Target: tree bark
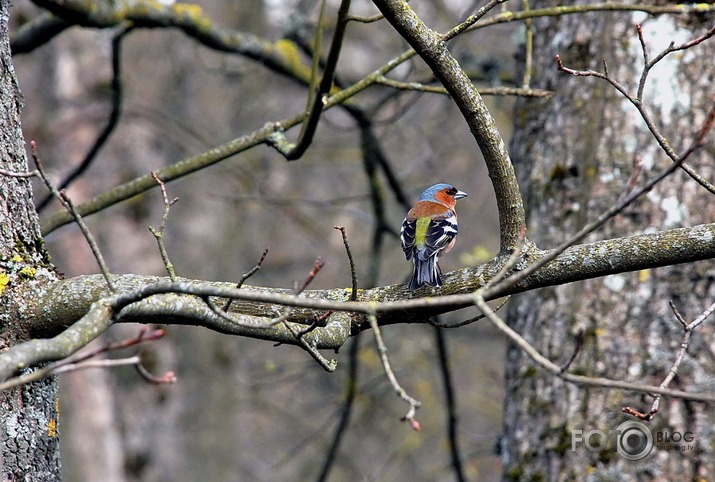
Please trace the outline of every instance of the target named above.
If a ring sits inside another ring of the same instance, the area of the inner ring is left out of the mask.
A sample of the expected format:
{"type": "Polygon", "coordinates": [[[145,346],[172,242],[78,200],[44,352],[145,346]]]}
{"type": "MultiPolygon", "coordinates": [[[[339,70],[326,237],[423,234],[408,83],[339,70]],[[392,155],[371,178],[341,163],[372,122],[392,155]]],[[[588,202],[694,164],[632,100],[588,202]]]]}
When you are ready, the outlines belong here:
{"type": "MultiPolygon", "coordinates": [[[[27,339],[27,328],[23,317],[31,290],[26,290],[28,284],[37,287],[56,277],[48,266],[42,245],[37,218],[32,199],[31,182],[26,178],[0,176],[0,269],[0,303],[3,307],[0,323],[0,350],[27,339]]],[[[57,387],[55,378],[51,377],[19,388],[0,392],[0,477],[4,480],[23,480],[54,481],[60,478],[57,387]]],[[[8,31],[9,1],[1,0],[0,6],[0,124],[2,131],[0,138],[0,169],[12,172],[26,172],[28,167],[19,118],[22,101],[11,60],[8,31]]]]}
{"type": "MultiPolygon", "coordinates": [[[[556,91],[553,100],[519,100],[515,110],[515,131],[511,151],[527,204],[529,237],[541,247],[555,246],[616,202],[629,180],[636,156],[641,156],[645,167],[638,185],[668,167],[669,160],[659,148],[634,107],[604,80],[572,76],[557,70],[554,56],[559,54],[567,68],[601,70],[606,59],[610,74],[634,94],[644,61],[634,23],[641,20],[652,59],[672,40],[679,44],[703,34],[709,27],[693,18],[644,17],[621,13],[599,13],[534,20],[534,87],[556,91]]],[[[598,429],[606,434],[634,418],[620,411],[627,405],[648,413],[653,398],[626,392],[573,386],[538,369],[524,353],[510,345],[507,355],[503,453],[505,479],[574,480],[594,472],[609,479],[712,479],[715,462],[712,444],[714,417],[706,405],[665,398],[649,427],[653,435],[692,432],[695,438],[690,451],[666,450],[655,447],[643,460],[629,461],[620,456],[612,439],[604,450],[588,450],[583,442],[573,445],[575,435],[598,429]]],[[[508,323],[557,364],[566,362],[575,349],[575,333],[583,331],[586,341],[569,371],[584,374],[658,385],[666,377],[682,342],[683,330],[667,304],[670,299],[690,322],[713,300],[712,262],[700,262],[616,275],[520,294],[511,300],[508,323]]],[[[682,56],[670,55],[658,69],[667,69],[673,85],[666,84],[655,69],[649,79],[643,101],[674,148],[680,152],[690,144],[711,103],[712,86],[704,72],[711,71],[715,45],[702,44],[682,56]]],[[[652,230],[692,225],[712,219],[712,196],[680,170],[591,236],[595,240],[652,230]]],[[[707,343],[713,332],[711,319],[694,332],[687,355],[671,387],[699,392],[712,390],[712,347],[707,343]]],[[[699,155],[688,160],[707,179],[713,179],[712,159],[699,155]]],[[[532,1],[531,8],[543,8],[556,2],[532,1]]]]}

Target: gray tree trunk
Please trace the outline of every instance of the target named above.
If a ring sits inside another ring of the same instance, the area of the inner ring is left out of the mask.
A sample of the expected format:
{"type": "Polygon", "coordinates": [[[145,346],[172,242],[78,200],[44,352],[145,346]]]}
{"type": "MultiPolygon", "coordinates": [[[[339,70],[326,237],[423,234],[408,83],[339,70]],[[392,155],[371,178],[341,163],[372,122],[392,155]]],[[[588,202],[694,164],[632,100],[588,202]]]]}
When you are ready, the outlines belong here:
{"type": "MultiPolygon", "coordinates": [[[[606,82],[594,78],[576,77],[557,71],[554,56],[559,54],[568,68],[603,70],[602,60],[607,60],[610,73],[634,93],[644,61],[634,23],[641,20],[653,58],[672,40],[679,44],[703,34],[710,26],[689,18],[635,16],[629,13],[596,13],[535,20],[535,68],[533,86],[557,91],[553,100],[519,100],[515,112],[515,134],[511,151],[527,201],[529,237],[543,248],[554,247],[616,202],[631,175],[635,156],[641,156],[645,166],[639,185],[669,166],[670,160],[660,151],[635,109],[606,82]]],[[[626,405],[647,413],[653,398],[632,392],[576,387],[544,373],[513,345],[507,353],[503,456],[506,480],[582,480],[587,477],[600,480],[675,480],[712,479],[715,468],[713,445],[715,418],[707,405],[665,398],[660,411],[648,425],[653,435],[693,432],[690,450],[665,450],[661,444],[641,460],[630,461],[619,455],[613,438],[603,450],[591,450],[575,437],[597,429],[605,434],[633,418],[620,411],[626,405]]],[[[570,371],[588,375],[658,385],[667,375],[682,341],[683,331],[667,304],[672,299],[686,319],[693,320],[715,297],[712,261],[616,275],[514,296],[508,316],[510,324],[555,363],[565,363],[574,350],[576,332],[583,329],[586,341],[570,371]]],[[[673,147],[680,152],[690,144],[706,113],[712,96],[712,60],[715,56],[715,45],[710,41],[682,55],[671,55],[651,75],[644,101],[673,147]]],[[[712,222],[714,198],[680,170],[589,238],[606,239],[626,234],[712,222]]],[[[671,387],[696,392],[713,392],[713,319],[696,330],[684,361],[671,387]]],[[[699,154],[690,162],[707,180],[715,178],[711,155],[699,154]]],[[[539,9],[555,2],[536,1],[530,7],[539,9]]],[[[602,440],[593,438],[590,445],[596,449],[602,440]]]]}
{"type": "MultiPolygon", "coordinates": [[[[3,308],[0,320],[0,350],[32,336],[23,325],[22,312],[29,300],[21,287],[29,282],[37,286],[54,278],[54,273],[47,266],[34,207],[30,180],[0,175],[0,304],[3,308]]],[[[0,392],[0,477],[4,480],[17,480],[50,481],[59,480],[60,468],[59,456],[57,386],[53,377],[15,389],[0,392]]],[[[1,0],[0,8],[0,169],[12,172],[24,172],[28,171],[26,154],[20,124],[21,96],[12,66],[8,32],[8,1],[1,0]]]]}

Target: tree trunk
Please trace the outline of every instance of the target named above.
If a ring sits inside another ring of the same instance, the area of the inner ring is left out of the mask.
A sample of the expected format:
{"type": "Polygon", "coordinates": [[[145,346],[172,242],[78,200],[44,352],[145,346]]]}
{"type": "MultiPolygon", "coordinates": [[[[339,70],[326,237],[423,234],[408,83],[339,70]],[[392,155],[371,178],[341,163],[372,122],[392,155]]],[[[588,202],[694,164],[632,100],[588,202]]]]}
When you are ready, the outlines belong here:
{"type": "MultiPolygon", "coordinates": [[[[606,59],[610,74],[634,94],[644,61],[635,26],[641,20],[652,59],[672,40],[679,44],[703,34],[709,28],[692,17],[650,17],[620,12],[542,18],[534,22],[534,87],[556,91],[553,100],[519,100],[515,113],[516,128],[511,151],[527,205],[529,238],[543,248],[555,247],[617,201],[632,174],[635,157],[642,156],[644,167],[638,186],[669,166],[670,161],[658,147],[633,106],[603,79],[571,76],[557,70],[554,55],[559,54],[568,68],[601,70],[606,59]]],[[[600,433],[593,432],[589,449],[579,437],[597,429],[607,436],[623,422],[637,419],[620,411],[625,405],[648,413],[653,399],[630,392],[577,387],[543,372],[519,349],[510,345],[507,355],[503,453],[505,479],[574,480],[592,474],[610,480],[676,480],[712,479],[715,466],[712,409],[702,404],[666,398],[661,401],[661,410],[647,426],[656,440],[655,448],[642,459],[631,461],[620,455],[614,434],[602,450],[600,433]],[[678,450],[667,450],[657,439],[668,435],[674,440],[690,431],[694,439],[678,450]]],[[[682,342],[683,330],[667,304],[671,299],[689,322],[713,301],[714,289],[711,261],[616,275],[514,296],[508,316],[510,324],[555,363],[566,363],[575,348],[575,333],[582,329],[586,339],[570,371],[589,375],[658,385],[667,375],[682,342]]],[[[643,101],[672,146],[680,153],[689,146],[709,107],[712,85],[704,73],[711,72],[715,45],[705,43],[683,55],[671,55],[651,74],[643,101]]],[[[712,196],[680,170],[591,236],[591,240],[712,221],[712,196]]],[[[711,319],[694,332],[687,355],[671,387],[696,392],[712,392],[712,323],[711,319]]],[[[712,159],[697,155],[688,161],[707,179],[713,180],[712,159]]],[[[542,8],[555,2],[532,1],[531,8],[542,8]]]]}
{"type": "MultiPolygon", "coordinates": [[[[26,178],[11,177],[0,175],[0,350],[31,337],[23,323],[23,312],[31,301],[22,286],[29,283],[36,286],[56,278],[46,262],[33,201],[30,181],[26,178]]],[[[58,411],[56,382],[53,377],[12,390],[0,392],[0,438],[1,442],[0,477],[4,480],[25,480],[50,481],[59,480],[60,466],[58,446],[58,411]]],[[[0,4],[0,86],[0,169],[12,172],[26,172],[28,167],[20,124],[21,97],[11,62],[8,31],[9,2],[2,0],[0,4]]]]}

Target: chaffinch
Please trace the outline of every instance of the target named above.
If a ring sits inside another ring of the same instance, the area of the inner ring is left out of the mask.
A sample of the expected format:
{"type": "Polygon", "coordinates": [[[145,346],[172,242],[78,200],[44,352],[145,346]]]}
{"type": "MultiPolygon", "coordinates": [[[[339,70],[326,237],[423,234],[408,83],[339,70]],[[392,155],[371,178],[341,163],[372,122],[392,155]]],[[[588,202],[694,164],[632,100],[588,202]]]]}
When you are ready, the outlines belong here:
{"type": "Polygon", "coordinates": [[[401,235],[401,244],[407,260],[413,260],[413,271],[409,286],[409,290],[415,290],[424,285],[438,287],[442,285],[441,271],[438,264],[438,257],[450,251],[454,244],[458,230],[457,215],[455,209],[456,201],[468,195],[449,184],[439,183],[430,187],[422,193],[418,201],[407,214],[402,224],[401,235]]]}

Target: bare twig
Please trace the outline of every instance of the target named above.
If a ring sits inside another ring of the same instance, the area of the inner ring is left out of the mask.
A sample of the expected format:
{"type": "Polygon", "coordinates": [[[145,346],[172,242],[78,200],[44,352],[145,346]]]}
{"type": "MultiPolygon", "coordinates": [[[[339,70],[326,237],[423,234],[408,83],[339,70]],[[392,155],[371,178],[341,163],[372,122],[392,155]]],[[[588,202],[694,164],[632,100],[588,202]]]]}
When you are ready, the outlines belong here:
{"type": "MultiPolygon", "coordinates": [[[[74,355],[61,360],[22,376],[10,379],[0,384],[0,391],[18,386],[56,374],[90,368],[103,368],[124,365],[140,365],[142,359],[138,356],[115,360],[102,360],[86,361],[104,353],[130,347],[146,341],[154,341],[163,337],[165,332],[161,329],[151,330],[143,325],[136,336],[122,341],[103,345],[74,355]]],[[[173,372],[169,372],[165,377],[171,374],[173,377],[173,372]]]]}
{"type": "Polygon", "coordinates": [[[477,13],[469,17],[458,25],[442,36],[442,41],[447,41],[459,35],[472,27],[491,10],[498,5],[504,3],[509,0],[490,0],[487,4],[480,8],[477,13]]]}
{"type": "Polygon", "coordinates": [[[715,27],[712,28],[703,35],[692,40],[676,46],[674,42],[670,42],[668,46],[651,60],[644,37],[642,28],[640,24],[636,24],[636,28],[644,59],[644,67],[639,82],[636,98],[642,100],[647,77],[651,70],[655,65],[669,54],[677,51],[686,50],[701,43],[715,35],[715,27]]]}
{"type": "Polygon", "coordinates": [[[657,184],[678,169],[683,162],[698,149],[702,146],[705,136],[712,128],[715,121],[715,98],[703,124],[696,134],[691,146],[680,156],[678,161],[673,163],[639,189],[633,192],[620,201],[615,203],[612,207],[603,213],[597,218],[556,248],[550,251],[536,262],[526,268],[491,286],[486,287],[484,293],[486,298],[491,298],[492,292],[497,292],[507,286],[513,286],[520,282],[557,257],[567,249],[577,243],[585,237],[621,212],[639,197],[648,192],[657,184]]]}
{"type": "MultiPolygon", "coordinates": [[[[322,356],[319,351],[306,340],[304,335],[313,330],[317,325],[315,320],[307,329],[298,329],[291,324],[287,319],[292,309],[289,306],[284,313],[285,318],[282,322],[286,329],[291,332],[299,343],[311,356],[317,362],[328,372],[333,372],[337,367],[337,361],[333,359],[329,360],[322,356]]],[[[301,287],[295,290],[295,295],[300,295],[309,285],[325,264],[320,258],[316,258],[313,269],[309,273],[301,287]]]]}
{"type": "Polygon", "coordinates": [[[575,360],[580,352],[583,346],[585,338],[585,333],[583,329],[580,329],[576,334],[576,343],[574,349],[570,358],[562,365],[560,369],[560,373],[564,373],[568,370],[575,360]]]}
{"type": "Polygon", "coordinates": [[[311,270],[300,288],[296,288],[296,295],[298,295],[304,291],[309,285],[315,277],[324,266],[325,264],[319,256],[315,261],[313,269],[311,270]]]}
{"type": "Polygon", "coordinates": [[[524,224],[520,228],[518,237],[516,241],[515,248],[509,256],[506,261],[497,273],[488,281],[484,287],[485,290],[503,280],[519,261],[526,239],[527,228],[524,224]]]}
{"type": "Polygon", "coordinates": [[[151,174],[154,179],[159,185],[161,190],[164,207],[161,223],[159,229],[155,230],[153,227],[149,226],[149,230],[156,239],[162,260],[169,276],[172,281],[176,281],[176,275],[174,267],[168,255],[163,238],[171,206],[175,204],[180,199],[176,198],[170,201],[167,194],[165,183],[153,172],[151,174]]]}
{"type": "MultiPolygon", "coordinates": [[[[525,85],[521,87],[487,87],[478,89],[479,94],[483,96],[511,96],[524,97],[549,98],[555,95],[553,91],[538,89],[534,89],[525,85]]],[[[408,82],[391,79],[385,76],[380,76],[376,79],[376,83],[401,90],[425,92],[448,95],[447,89],[441,86],[435,85],[428,85],[418,82],[408,82]]]]}
{"type": "Polygon", "coordinates": [[[69,212],[85,238],[96,260],[110,290],[115,291],[114,285],[111,279],[111,274],[106,264],[102,254],[93,236],[82,218],[74,206],[68,195],[63,191],[58,190],[45,173],[37,152],[37,145],[35,141],[31,141],[31,154],[36,166],[40,177],[46,186],[50,191],[60,202],[68,212],[69,212]]]}
{"type": "Polygon", "coordinates": [[[351,277],[351,295],[350,300],[353,301],[357,300],[358,282],[356,273],[356,269],[354,261],[346,233],[346,229],[342,226],[332,226],[336,229],[340,231],[345,248],[348,258],[350,267],[351,277]]]}
{"type": "MultiPolygon", "coordinates": [[[[207,295],[201,297],[211,311],[218,316],[232,324],[238,326],[255,329],[268,329],[287,320],[293,312],[291,307],[286,308],[279,316],[271,318],[267,321],[263,322],[257,322],[255,318],[251,317],[246,322],[243,317],[235,316],[224,308],[217,306],[212,297],[207,295]]],[[[229,298],[229,302],[235,298],[229,298]]],[[[223,306],[230,305],[228,302],[223,306]]]]}
{"type": "MultiPolygon", "coordinates": [[[[687,322],[680,313],[672,300],[668,302],[676,318],[682,326],[684,332],[680,347],[675,359],[667,375],[658,387],[662,389],[667,388],[677,374],[679,368],[684,358],[688,348],[693,330],[709,317],[715,310],[715,303],[711,304],[703,313],[690,323],[687,322]]],[[[645,414],[627,406],[622,408],[623,412],[644,420],[649,421],[659,412],[659,408],[662,394],[655,394],[653,403],[650,410],[645,414]]]]}
{"type": "Polygon", "coordinates": [[[543,355],[531,344],[496,315],[484,300],[482,290],[477,290],[473,296],[475,304],[486,314],[489,320],[530,358],[545,370],[567,382],[577,385],[616,389],[630,390],[645,393],[654,393],[678,398],[701,401],[715,401],[715,396],[711,394],[690,393],[688,392],[604,378],[592,377],[561,371],[561,368],[543,355]]]}
{"type": "Polygon", "coordinates": [[[136,365],[141,363],[141,358],[137,355],[126,358],[106,359],[90,360],[79,363],[71,363],[63,364],[50,374],[54,375],[93,368],[111,368],[121,366],[136,365]]]}
{"type": "Polygon", "coordinates": [[[141,363],[137,363],[134,365],[136,370],[144,379],[150,383],[158,385],[163,384],[171,384],[176,382],[177,378],[173,371],[169,371],[162,376],[158,377],[154,375],[147,371],[145,367],[141,363]]]}
{"type": "MultiPolygon", "coordinates": [[[[566,68],[557,54],[556,58],[558,69],[575,76],[593,76],[607,81],[629,101],[634,105],[661,148],[672,161],[677,164],[694,180],[712,194],[715,194],[715,185],[705,179],[681,158],[655,124],[643,103],[644,97],[644,90],[648,75],[653,67],[670,53],[690,48],[702,42],[715,35],[715,26],[703,35],[689,42],[676,46],[673,42],[657,56],[651,59],[646,44],[641,26],[637,25],[636,27],[644,58],[644,66],[639,81],[636,95],[630,94],[627,89],[609,74],[606,62],[603,61],[604,69],[603,73],[591,70],[575,70],[566,68]]],[[[707,119],[704,125],[708,124],[707,119]]]]}
{"type": "Polygon", "coordinates": [[[630,194],[633,190],[643,170],[643,164],[641,156],[636,156],[634,162],[634,168],[624,191],[619,198],[617,202],[620,202],[630,194]]]}
{"type": "Polygon", "coordinates": [[[378,14],[371,16],[349,15],[346,19],[348,21],[354,21],[360,23],[372,23],[384,19],[384,16],[381,14],[378,14]]]}
{"type": "Polygon", "coordinates": [[[332,372],[336,370],[337,366],[337,362],[334,358],[329,360],[321,355],[319,351],[309,343],[305,341],[303,334],[297,329],[291,325],[289,321],[283,321],[285,326],[295,337],[299,341],[301,346],[309,353],[314,360],[328,372],[332,372]]]}
{"type": "MultiPolygon", "coordinates": [[[[456,328],[464,326],[475,322],[483,319],[486,317],[482,312],[480,314],[474,317],[455,323],[451,324],[439,322],[437,317],[431,318],[428,321],[431,325],[440,328],[456,328]]],[[[497,312],[507,304],[511,297],[512,296],[506,296],[493,311],[497,312]]]]}
{"type": "Polygon", "coordinates": [[[399,397],[406,402],[409,406],[408,412],[402,418],[403,421],[408,421],[414,430],[420,430],[421,426],[415,418],[416,410],[421,406],[421,402],[409,396],[399,383],[392,369],[387,355],[388,351],[382,337],[375,313],[369,313],[367,317],[373,332],[378,349],[378,351],[383,368],[391,384],[399,397]]]}
{"type": "MultiPolygon", "coordinates": [[[[236,285],[236,289],[240,289],[247,279],[248,279],[261,269],[261,266],[265,259],[269,251],[269,247],[266,247],[263,252],[259,260],[255,266],[250,270],[242,274],[241,278],[236,285]]],[[[223,311],[227,312],[234,300],[230,297],[222,308],[223,311]]]]}
{"type": "MultiPolygon", "coordinates": [[[[533,20],[528,18],[524,20],[525,29],[524,34],[524,50],[525,54],[524,73],[522,80],[522,87],[526,88],[530,85],[533,66],[533,20]]],[[[522,10],[526,11],[530,10],[529,0],[522,0],[522,10]]]]}
{"type": "Polygon", "coordinates": [[[0,175],[9,177],[20,178],[39,177],[39,171],[35,170],[26,172],[14,172],[2,169],[0,169],[0,175]]]}

